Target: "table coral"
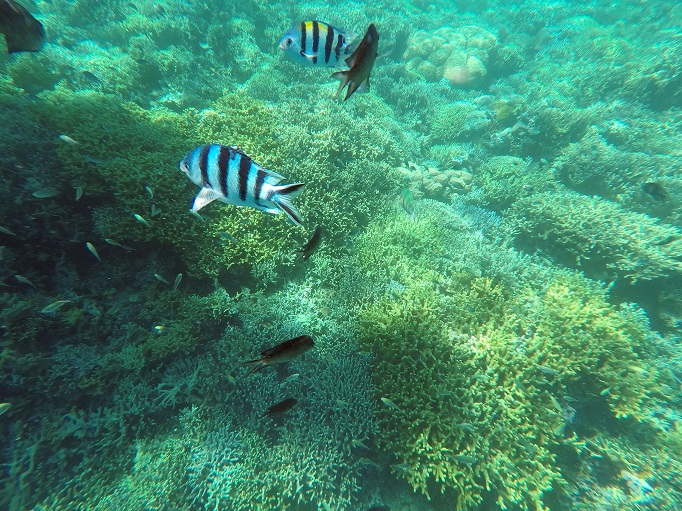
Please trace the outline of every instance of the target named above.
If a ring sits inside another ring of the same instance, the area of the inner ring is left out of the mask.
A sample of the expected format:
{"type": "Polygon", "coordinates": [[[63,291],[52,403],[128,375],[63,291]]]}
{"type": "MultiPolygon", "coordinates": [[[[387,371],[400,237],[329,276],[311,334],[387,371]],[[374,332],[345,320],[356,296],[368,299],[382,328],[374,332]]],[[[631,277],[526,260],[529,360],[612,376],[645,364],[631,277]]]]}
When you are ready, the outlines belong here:
{"type": "Polygon", "coordinates": [[[617,278],[631,281],[655,279],[668,276],[679,276],[682,271],[682,263],[677,259],[682,236],[679,229],[658,222],[647,215],[631,212],[617,204],[595,197],[590,197],[569,192],[561,194],[543,192],[520,198],[510,209],[509,221],[520,231],[519,245],[545,249],[553,257],[567,265],[584,269],[589,275],[605,281],[611,281],[617,278]]]}

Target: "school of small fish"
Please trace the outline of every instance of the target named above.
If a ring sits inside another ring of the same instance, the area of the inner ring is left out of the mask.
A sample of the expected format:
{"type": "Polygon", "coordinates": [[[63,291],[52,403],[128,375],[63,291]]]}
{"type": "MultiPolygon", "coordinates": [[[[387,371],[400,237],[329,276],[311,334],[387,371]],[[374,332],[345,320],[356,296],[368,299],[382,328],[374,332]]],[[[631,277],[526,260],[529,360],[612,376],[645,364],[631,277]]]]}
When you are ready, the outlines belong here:
{"type": "MultiPolygon", "coordinates": [[[[192,149],[178,164],[181,171],[200,189],[193,202],[190,212],[200,220],[205,221],[197,212],[215,200],[238,206],[245,206],[273,214],[283,213],[295,225],[302,226],[302,219],[292,200],[304,189],[305,183],[279,184],[285,177],[260,165],[237,147],[208,143],[192,149]]],[[[379,35],[374,24],[370,24],[363,37],[358,41],[357,34],[317,20],[295,23],[280,39],[279,47],[289,59],[295,63],[316,68],[334,68],[339,69],[330,76],[340,81],[335,98],[347,87],[344,102],[356,92],[368,92],[371,73],[378,54],[379,35]]],[[[39,51],[45,42],[44,26],[14,0],[0,0],[0,33],[5,35],[8,52],[39,51]]],[[[314,347],[311,336],[302,335],[283,342],[261,352],[260,357],[243,363],[249,369],[246,376],[268,367],[288,362],[314,347]]],[[[297,251],[300,260],[308,260],[321,245],[323,229],[317,226],[308,242],[297,251]]],[[[288,397],[267,408],[262,416],[272,417],[281,416],[293,408],[298,402],[294,397],[288,397]]],[[[408,215],[414,216],[413,198],[406,188],[401,195],[402,206],[408,215]]],[[[55,313],[71,300],[54,300],[39,312],[49,315],[55,313]]],[[[31,193],[36,199],[45,199],[58,195],[59,191],[52,188],[42,188],[31,193]]],[[[647,183],[642,189],[657,200],[665,200],[665,194],[652,183],[647,183]]],[[[102,82],[92,71],[82,70],[79,74],[92,85],[101,86],[102,82]]],[[[381,402],[393,411],[402,412],[401,408],[388,397],[380,397],[381,402]]],[[[94,244],[89,241],[84,246],[98,262],[103,262],[94,244]]],[[[67,145],[78,146],[79,142],[66,134],[59,134],[58,138],[67,145]]],[[[130,251],[134,249],[111,238],[104,238],[105,243],[130,251]]],[[[132,213],[134,220],[151,229],[153,225],[138,213],[132,213]]],[[[19,283],[35,288],[35,283],[18,273],[15,278],[19,283]]],[[[463,463],[472,463],[476,460],[468,456],[460,455],[452,458],[463,463]]],[[[220,239],[233,243],[238,241],[227,232],[220,232],[220,239]]],[[[184,275],[179,272],[172,286],[172,291],[177,291],[184,275]]],[[[360,439],[352,439],[352,447],[368,449],[367,445],[360,439]]],[[[84,195],[84,188],[78,185],[75,189],[75,200],[79,201],[84,195]]],[[[281,382],[288,384],[298,379],[300,373],[293,373],[281,382]]],[[[360,458],[357,463],[379,467],[376,463],[366,458],[360,458]]],[[[151,203],[150,215],[153,219],[162,212],[151,203]]],[[[376,504],[369,511],[387,511],[390,507],[376,504]]],[[[153,277],[170,287],[170,282],[156,272],[153,277]]],[[[0,403],[0,416],[9,409],[10,403],[0,403]]],[[[16,236],[10,229],[0,226],[0,233],[16,236]]],[[[154,199],[154,189],[145,185],[150,200],[154,199]]],[[[164,331],[164,325],[156,325],[153,330],[158,334],[164,331]]],[[[86,155],[86,159],[95,163],[103,163],[97,159],[86,155]]],[[[460,424],[463,429],[474,430],[472,425],[460,424]]],[[[340,408],[348,404],[337,399],[340,408]]]]}

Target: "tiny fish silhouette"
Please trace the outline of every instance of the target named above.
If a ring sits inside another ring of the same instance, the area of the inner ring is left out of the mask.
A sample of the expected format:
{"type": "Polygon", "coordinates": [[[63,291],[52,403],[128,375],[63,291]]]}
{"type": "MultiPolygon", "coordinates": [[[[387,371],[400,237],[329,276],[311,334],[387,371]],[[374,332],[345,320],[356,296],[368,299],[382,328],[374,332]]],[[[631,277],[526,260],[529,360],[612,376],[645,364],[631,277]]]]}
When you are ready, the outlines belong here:
{"type": "Polygon", "coordinates": [[[314,346],[313,339],[307,335],[303,335],[288,340],[262,352],[260,358],[242,363],[242,365],[252,366],[245,376],[247,376],[255,372],[259,371],[268,366],[275,365],[291,361],[298,356],[302,354],[314,346]]]}
{"type": "Polygon", "coordinates": [[[669,198],[668,193],[664,187],[660,183],[654,182],[647,182],[642,185],[642,190],[649,195],[655,200],[661,202],[665,202],[669,198]]]}
{"type": "Polygon", "coordinates": [[[291,397],[283,400],[271,406],[264,412],[263,416],[269,416],[271,417],[284,414],[297,404],[297,400],[291,397]]]}
{"type": "Polygon", "coordinates": [[[316,251],[319,246],[321,241],[322,231],[321,226],[317,226],[310,240],[297,251],[300,255],[299,260],[305,260],[309,259],[312,254],[316,251]]]}

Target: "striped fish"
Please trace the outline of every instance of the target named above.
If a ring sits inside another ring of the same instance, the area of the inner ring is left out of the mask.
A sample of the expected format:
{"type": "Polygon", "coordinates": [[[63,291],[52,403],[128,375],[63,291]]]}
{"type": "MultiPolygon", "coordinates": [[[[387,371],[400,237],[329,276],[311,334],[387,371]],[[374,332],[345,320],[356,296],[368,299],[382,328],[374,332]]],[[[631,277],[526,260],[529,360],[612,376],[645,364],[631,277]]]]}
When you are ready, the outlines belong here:
{"type": "Polygon", "coordinates": [[[191,211],[196,212],[216,199],[234,205],[251,207],[273,214],[284,212],[294,224],[301,225],[301,217],[291,201],[304,187],[304,183],[298,183],[283,185],[277,185],[284,177],[259,165],[238,148],[216,144],[208,144],[197,147],[191,151],[179,163],[179,168],[195,184],[202,188],[194,199],[191,211]]]}
{"type": "Polygon", "coordinates": [[[279,46],[287,55],[293,61],[301,64],[320,67],[330,67],[346,69],[345,58],[352,53],[352,44],[355,34],[341,30],[321,21],[314,20],[312,21],[304,21],[291,27],[281,38],[279,46]]]}

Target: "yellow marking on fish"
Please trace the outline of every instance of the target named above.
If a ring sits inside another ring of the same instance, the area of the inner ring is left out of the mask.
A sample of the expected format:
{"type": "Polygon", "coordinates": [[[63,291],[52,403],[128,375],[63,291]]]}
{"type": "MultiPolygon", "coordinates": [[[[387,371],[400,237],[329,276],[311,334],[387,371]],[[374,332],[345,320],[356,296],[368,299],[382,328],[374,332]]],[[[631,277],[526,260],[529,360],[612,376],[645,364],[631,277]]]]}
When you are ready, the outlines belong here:
{"type": "Polygon", "coordinates": [[[151,226],[147,220],[145,219],[140,215],[136,213],[133,214],[133,215],[136,220],[141,223],[148,227],[152,227],[151,226]]]}
{"type": "Polygon", "coordinates": [[[60,308],[65,304],[71,302],[68,300],[58,300],[54,302],[53,302],[42,309],[40,312],[44,314],[49,314],[53,312],[54,312],[60,308]]]}
{"type": "Polygon", "coordinates": [[[98,260],[98,261],[102,262],[102,261],[97,251],[92,243],[88,242],[86,242],[86,246],[87,250],[91,252],[98,260]]]}

